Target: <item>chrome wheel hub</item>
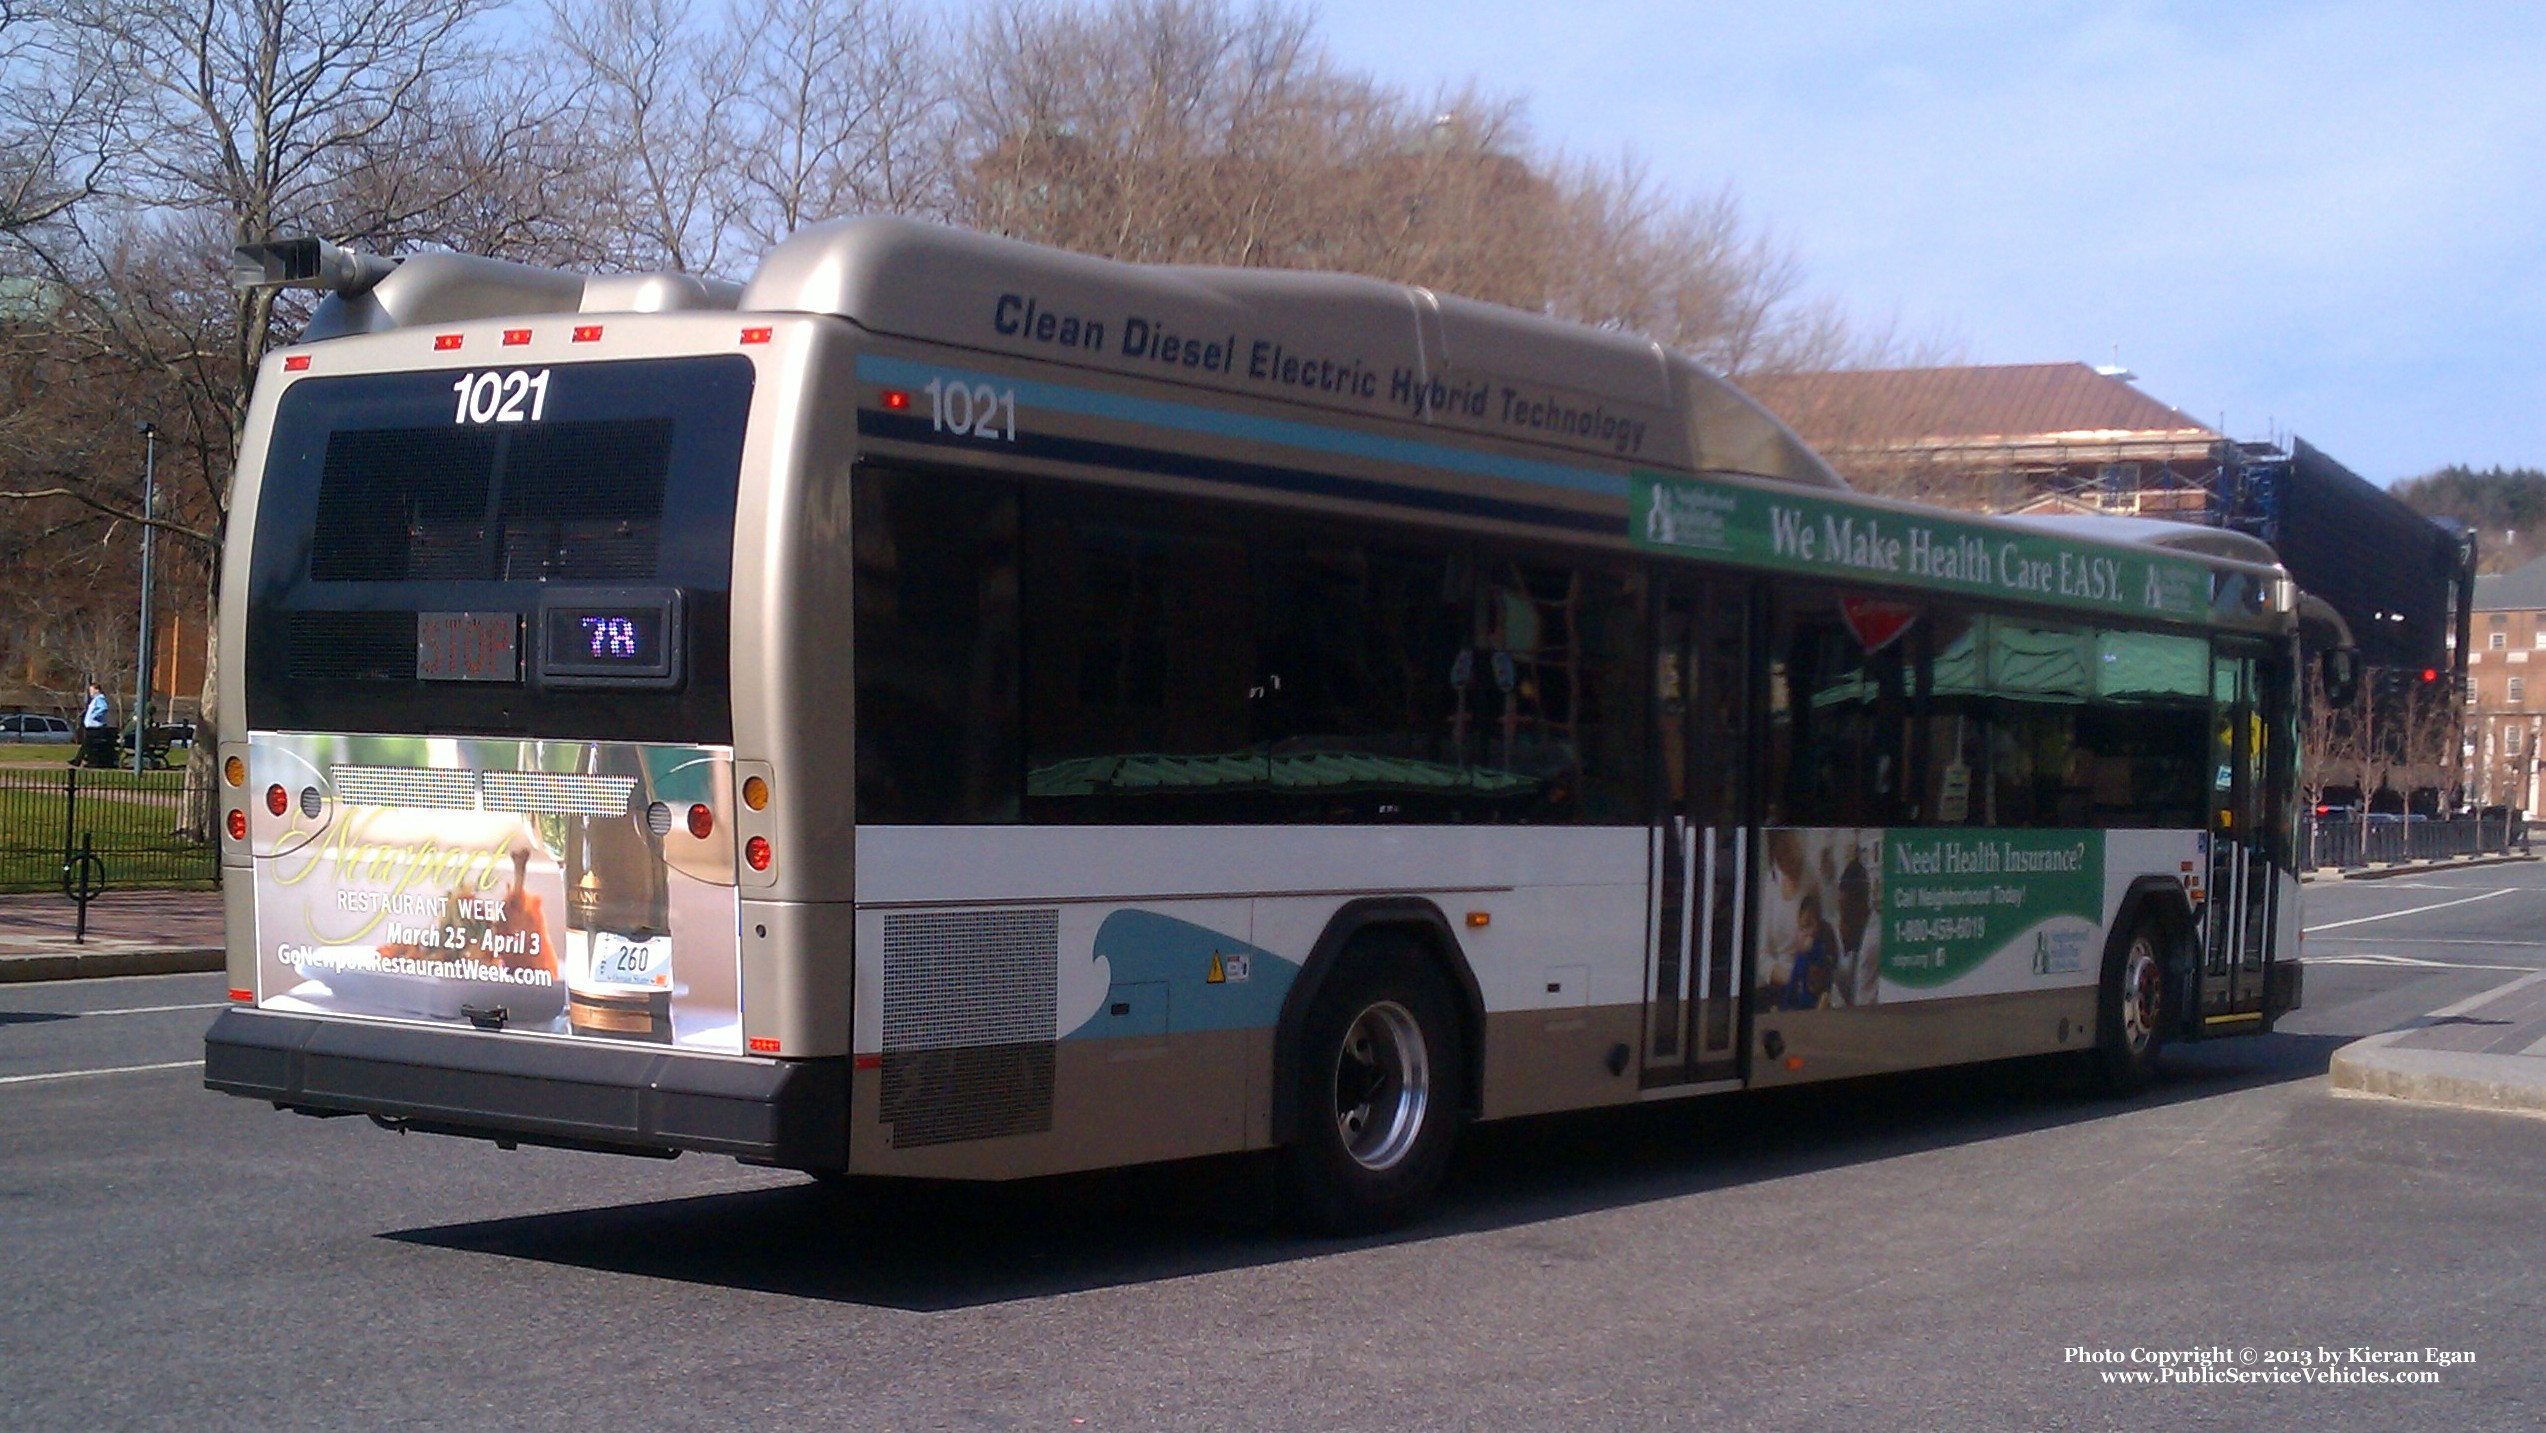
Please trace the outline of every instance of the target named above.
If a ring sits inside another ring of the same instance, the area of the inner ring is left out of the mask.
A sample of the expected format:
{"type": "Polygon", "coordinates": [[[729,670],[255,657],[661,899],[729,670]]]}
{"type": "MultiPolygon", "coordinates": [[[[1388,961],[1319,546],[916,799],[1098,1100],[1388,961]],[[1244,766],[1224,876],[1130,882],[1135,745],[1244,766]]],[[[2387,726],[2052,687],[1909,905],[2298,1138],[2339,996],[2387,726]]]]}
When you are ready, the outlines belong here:
{"type": "Polygon", "coordinates": [[[2162,973],[2152,941],[2143,936],[2134,939],[2126,954],[2121,980],[2120,1011],[2125,1046],[2135,1055],[2147,1049],[2155,1036],[2160,1018],[2162,995],[2162,973]]]}
{"type": "Polygon", "coordinates": [[[1332,1084],[1337,1129],[1346,1152],[1362,1167],[1376,1171],[1391,1168],[1405,1157],[1423,1128],[1431,1091],[1431,1070],[1421,1027],[1408,1009],[1392,1001],[1378,1001],[1361,1012],[1347,1031],[1337,1055],[1332,1084]]]}

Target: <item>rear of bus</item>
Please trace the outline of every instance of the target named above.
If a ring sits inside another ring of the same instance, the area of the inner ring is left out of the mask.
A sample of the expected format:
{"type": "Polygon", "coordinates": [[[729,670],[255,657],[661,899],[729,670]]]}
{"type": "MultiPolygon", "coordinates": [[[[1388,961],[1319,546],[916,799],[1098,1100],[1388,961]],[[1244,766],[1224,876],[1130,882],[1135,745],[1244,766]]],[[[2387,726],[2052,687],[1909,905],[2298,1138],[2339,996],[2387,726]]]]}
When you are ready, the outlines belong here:
{"type": "Polygon", "coordinates": [[[781,774],[777,752],[818,751],[825,735],[793,712],[846,711],[846,662],[799,649],[846,641],[846,604],[802,558],[840,535],[842,519],[786,474],[830,462],[810,375],[842,324],[715,312],[568,312],[397,328],[279,351],[261,371],[238,479],[222,588],[220,755],[231,1008],[207,1035],[207,1084],[312,1114],[365,1114],[397,1127],[628,1152],[703,1150],[811,1169],[845,1164],[849,807],[781,774]],[[775,619],[795,599],[817,616],[810,624],[775,619]]]}

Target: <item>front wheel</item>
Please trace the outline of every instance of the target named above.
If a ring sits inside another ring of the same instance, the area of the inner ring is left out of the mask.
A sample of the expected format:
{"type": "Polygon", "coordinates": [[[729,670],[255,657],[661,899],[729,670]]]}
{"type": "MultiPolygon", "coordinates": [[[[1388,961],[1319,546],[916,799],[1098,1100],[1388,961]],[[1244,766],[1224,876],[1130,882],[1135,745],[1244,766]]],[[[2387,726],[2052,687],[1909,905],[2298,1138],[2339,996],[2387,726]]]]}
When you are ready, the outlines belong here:
{"type": "Polygon", "coordinates": [[[2092,1059],[2097,1085],[2108,1094],[2125,1095],[2142,1092],[2154,1078],[2170,1012],[2164,931],[2155,920],[2143,916],[2136,921],[2126,938],[2108,951],[2102,976],[2098,1021],[2098,1040],[2092,1059]]]}
{"type": "Polygon", "coordinates": [[[1292,1140],[1283,1153],[1290,1205],[1308,1226],[1336,1235],[1366,1232],[1400,1224],[1418,1212],[1439,1186],[1459,1121],[1462,1058],[1455,1015],[1444,983],[1411,940],[1392,936],[1365,938],[1346,951],[1303,1022],[1292,1090],[1292,1140]]]}

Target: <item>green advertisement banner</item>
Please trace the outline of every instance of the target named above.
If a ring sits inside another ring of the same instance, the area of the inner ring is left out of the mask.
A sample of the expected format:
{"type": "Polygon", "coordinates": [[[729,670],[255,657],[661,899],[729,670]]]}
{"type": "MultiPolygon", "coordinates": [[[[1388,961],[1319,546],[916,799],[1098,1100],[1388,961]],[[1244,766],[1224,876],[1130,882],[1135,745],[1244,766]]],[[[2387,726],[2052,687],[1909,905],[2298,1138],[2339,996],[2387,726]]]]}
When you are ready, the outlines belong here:
{"type": "Polygon", "coordinates": [[[1741,564],[1823,576],[1906,583],[1969,594],[2038,601],[2112,614],[2199,619],[2209,603],[2208,570],[2195,563],[2044,533],[2021,533],[1941,516],[1878,510],[1835,502],[1803,490],[1774,492],[1641,469],[1632,475],[1632,532],[1639,545],[1662,550],[1708,554],[1741,564]]]}
{"type": "Polygon", "coordinates": [[[1942,832],[1894,829],[1886,832],[1885,913],[1880,975],[1887,984],[1928,991],[1957,982],[2018,941],[2031,942],[2030,965],[2023,973],[2040,978],[2084,974],[2101,927],[2105,883],[2104,834],[2097,831],[1942,832]]]}

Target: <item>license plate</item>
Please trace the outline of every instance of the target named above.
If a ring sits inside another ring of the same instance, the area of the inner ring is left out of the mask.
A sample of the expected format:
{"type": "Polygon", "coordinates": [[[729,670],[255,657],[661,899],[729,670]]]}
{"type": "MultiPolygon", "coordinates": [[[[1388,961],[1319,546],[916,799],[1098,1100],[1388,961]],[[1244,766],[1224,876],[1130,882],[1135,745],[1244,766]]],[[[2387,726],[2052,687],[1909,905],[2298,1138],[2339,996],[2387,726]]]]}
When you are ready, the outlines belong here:
{"type": "Polygon", "coordinates": [[[670,982],[671,938],[667,935],[639,941],[611,932],[596,932],[592,939],[591,979],[594,983],[631,986],[650,989],[667,988],[670,982]]]}
{"type": "Polygon", "coordinates": [[[418,612],[416,674],[419,680],[465,682],[518,682],[520,678],[519,636],[520,616],[513,612],[418,612]]]}

